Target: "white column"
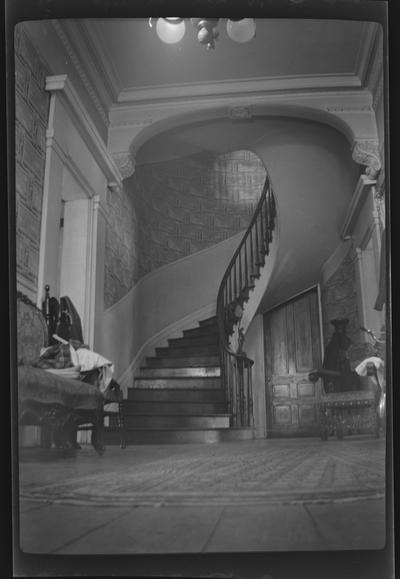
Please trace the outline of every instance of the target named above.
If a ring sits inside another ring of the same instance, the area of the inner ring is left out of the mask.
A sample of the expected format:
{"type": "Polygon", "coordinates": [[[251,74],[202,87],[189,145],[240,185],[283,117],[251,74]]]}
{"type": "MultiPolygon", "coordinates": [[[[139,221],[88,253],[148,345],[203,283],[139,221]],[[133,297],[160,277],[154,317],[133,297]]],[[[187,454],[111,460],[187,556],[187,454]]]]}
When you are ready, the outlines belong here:
{"type": "Polygon", "coordinates": [[[51,94],[50,101],[48,124],[46,134],[46,152],[44,178],[42,205],[40,239],[39,253],[38,276],[37,301],[37,305],[40,309],[41,307],[43,297],[44,287],[48,280],[44,280],[45,272],[45,252],[47,237],[47,226],[49,203],[49,195],[52,157],[53,153],[54,131],[53,122],[54,124],[55,99],[55,95],[51,94]]]}

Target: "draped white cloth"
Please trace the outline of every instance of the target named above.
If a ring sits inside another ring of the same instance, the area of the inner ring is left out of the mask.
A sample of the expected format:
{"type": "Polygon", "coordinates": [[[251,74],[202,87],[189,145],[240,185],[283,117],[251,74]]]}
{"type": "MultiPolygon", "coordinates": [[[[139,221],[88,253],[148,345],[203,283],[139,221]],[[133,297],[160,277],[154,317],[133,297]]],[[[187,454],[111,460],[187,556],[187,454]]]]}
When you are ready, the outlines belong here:
{"type": "Polygon", "coordinates": [[[356,373],[362,376],[367,376],[367,366],[370,362],[376,367],[377,377],[371,375],[370,377],[374,384],[381,387],[381,395],[380,397],[378,411],[381,418],[385,417],[386,405],[385,378],[384,369],[384,362],[380,357],[372,356],[362,361],[355,369],[356,373]],[[379,383],[377,383],[377,378],[379,383]]]}
{"type": "Polygon", "coordinates": [[[104,392],[110,383],[114,373],[114,366],[112,362],[99,354],[86,348],[79,348],[74,350],[74,354],[71,353],[77,361],[77,365],[81,366],[81,372],[87,372],[96,369],[100,369],[99,383],[100,391],[104,392]]]}
{"type": "MultiPolygon", "coordinates": [[[[367,376],[367,368],[368,364],[372,364],[375,366],[380,386],[383,388],[385,380],[384,371],[384,362],[380,357],[373,356],[363,360],[355,369],[356,373],[362,376],[367,376]]],[[[370,377],[376,384],[376,378],[373,376],[370,377]]]]}

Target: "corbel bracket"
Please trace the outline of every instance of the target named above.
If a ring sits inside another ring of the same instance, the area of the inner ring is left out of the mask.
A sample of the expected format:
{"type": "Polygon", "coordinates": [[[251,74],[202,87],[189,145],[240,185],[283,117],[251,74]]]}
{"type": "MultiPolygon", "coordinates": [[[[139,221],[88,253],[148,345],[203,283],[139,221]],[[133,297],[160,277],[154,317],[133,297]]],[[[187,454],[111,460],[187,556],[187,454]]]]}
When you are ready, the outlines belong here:
{"type": "Polygon", "coordinates": [[[365,175],[370,179],[375,179],[377,176],[382,166],[381,160],[379,152],[378,141],[375,139],[369,139],[365,140],[358,140],[353,144],[352,155],[353,160],[357,163],[366,166],[365,175]]]}

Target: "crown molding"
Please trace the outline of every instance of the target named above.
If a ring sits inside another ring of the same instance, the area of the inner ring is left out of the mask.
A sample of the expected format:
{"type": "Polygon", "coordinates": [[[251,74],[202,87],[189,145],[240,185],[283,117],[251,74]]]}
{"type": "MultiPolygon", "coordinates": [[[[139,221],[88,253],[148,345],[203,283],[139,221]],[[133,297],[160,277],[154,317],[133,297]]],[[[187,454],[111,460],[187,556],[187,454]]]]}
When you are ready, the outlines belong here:
{"type": "Polygon", "coordinates": [[[74,123],[99,166],[102,170],[108,181],[115,182],[120,185],[122,181],[121,175],[101,137],[97,129],[86,110],[76,91],[68,79],[67,75],[59,75],[46,77],[46,82],[45,89],[50,92],[59,94],[71,116],[74,123]]]}
{"type": "Polygon", "coordinates": [[[76,20],[67,20],[62,23],[67,31],[71,43],[78,54],[81,61],[85,66],[86,74],[95,88],[106,114],[111,104],[117,99],[118,92],[115,86],[110,80],[109,75],[101,60],[101,49],[101,44],[95,46],[88,31],[88,26],[84,21],[76,20]]]}
{"type": "Polygon", "coordinates": [[[214,99],[218,97],[254,96],[260,94],[279,92],[316,91],[325,90],[361,88],[361,82],[356,74],[327,74],[317,76],[313,75],[255,78],[224,81],[189,83],[169,85],[162,85],[123,89],[118,98],[118,103],[134,105],[146,105],[171,101],[178,102],[189,98],[214,99]]]}
{"type": "Polygon", "coordinates": [[[89,23],[85,21],[78,21],[81,33],[86,39],[86,41],[91,50],[91,55],[96,67],[100,72],[110,95],[112,102],[116,102],[119,94],[122,89],[122,81],[110,55],[105,46],[102,42],[94,23],[89,23]]]}
{"type": "Polygon", "coordinates": [[[53,27],[57,35],[68,55],[81,81],[92,101],[95,108],[99,114],[106,127],[108,127],[109,122],[108,117],[108,106],[99,100],[98,93],[99,87],[94,85],[84,68],[82,64],[83,60],[82,55],[78,52],[83,52],[77,48],[82,46],[82,41],[75,30],[64,21],[55,19],[51,21],[53,27]]]}
{"type": "Polygon", "coordinates": [[[369,61],[369,65],[364,78],[364,85],[370,90],[374,108],[376,108],[380,101],[383,95],[384,85],[384,58],[383,35],[383,29],[377,25],[369,61]]]}
{"type": "Polygon", "coordinates": [[[366,86],[366,81],[368,72],[373,54],[377,36],[379,31],[379,24],[375,22],[364,22],[361,35],[359,49],[356,59],[355,68],[355,73],[358,77],[363,87],[366,86]]]}

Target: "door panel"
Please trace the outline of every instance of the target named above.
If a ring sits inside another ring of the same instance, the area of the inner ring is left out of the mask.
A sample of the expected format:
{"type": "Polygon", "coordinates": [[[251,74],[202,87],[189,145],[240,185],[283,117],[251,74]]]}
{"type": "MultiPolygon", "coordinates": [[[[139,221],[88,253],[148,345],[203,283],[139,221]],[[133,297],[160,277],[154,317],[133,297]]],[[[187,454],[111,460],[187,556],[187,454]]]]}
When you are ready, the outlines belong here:
{"type": "Polygon", "coordinates": [[[267,436],[295,436],[315,434],[318,429],[316,405],[319,397],[319,386],[309,381],[308,375],[311,370],[320,365],[320,342],[317,295],[316,290],[312,290],[267,313],[264,318],[267,418],[267,436]]]}

